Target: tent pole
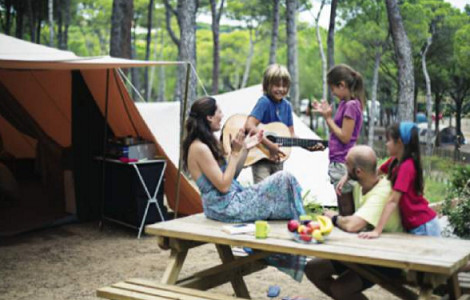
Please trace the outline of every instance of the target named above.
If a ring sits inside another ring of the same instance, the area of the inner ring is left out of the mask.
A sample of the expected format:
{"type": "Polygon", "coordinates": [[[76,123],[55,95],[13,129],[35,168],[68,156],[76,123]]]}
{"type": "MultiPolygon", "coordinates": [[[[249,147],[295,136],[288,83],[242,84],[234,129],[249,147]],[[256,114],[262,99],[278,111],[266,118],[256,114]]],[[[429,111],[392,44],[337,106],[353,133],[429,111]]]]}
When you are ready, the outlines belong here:
{"type": "Polygon", "coordinates": [[[184,131],[184,127],[186,115],[187,105],[187,101],[189,89],[189,83],[191,67],[190,62],[187,62],[186,78],[185,85],[185,91],[182,105],[182,109],[180,109],[181,118],[180,131],[180,139],[179,144],[180,146],[178,168],[176,191],[175,216],[174,214],[175,220],[178,216],[178,212],[180,199],[180,192],[181,174],[183,155],[182,143],[183,139],[184,131]]]}
{"type": "Polygon", "coordinates": [[[106,163],[107,141],[107,130],[108,112],[109,90],[109,81],[110,69],[106,69],[106,79],[105,102],[105,113],[103,141],[102,167],[102,193],[101,210],[100,212],[101,218],[99,227],[102,228],[104,219],[104,214],[105,192],[105,177],[106,163]]]}

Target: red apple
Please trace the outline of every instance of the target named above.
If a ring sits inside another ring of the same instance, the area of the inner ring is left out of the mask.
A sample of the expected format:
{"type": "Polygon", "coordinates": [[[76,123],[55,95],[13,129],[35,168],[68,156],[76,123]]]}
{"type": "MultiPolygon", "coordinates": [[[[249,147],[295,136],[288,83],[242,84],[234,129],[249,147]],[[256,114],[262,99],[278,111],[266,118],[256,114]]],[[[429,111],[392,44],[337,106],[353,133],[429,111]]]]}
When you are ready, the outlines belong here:
{"type": "Polygon", "coordinates": [[[305,233],[306,233],[310,235],[311,235],[313,231],[313,227],[312,229],[308,224],[305,226],[305,231],[304,229],[305,233]]]}
{"type": "Polygon", "coordinates": [[[320,224],[318,222],[312,221],[308,223],[307,226],[312,229],[312,232],[317,229],[320,229],[320,224]]]}
{"type": "Polygon", "coordinates": [[[290,220],[287,225],[288,229],[290,232],[294,232],[297,231],[298,228],[300,224],[299,223],[297,220],[290,220]]]}
{"type": "Polygon", "coordinates": [[[310,242],[312,239],[312,235],[308,234],[300,234],[300,239],[306,242],[310,242]]]}

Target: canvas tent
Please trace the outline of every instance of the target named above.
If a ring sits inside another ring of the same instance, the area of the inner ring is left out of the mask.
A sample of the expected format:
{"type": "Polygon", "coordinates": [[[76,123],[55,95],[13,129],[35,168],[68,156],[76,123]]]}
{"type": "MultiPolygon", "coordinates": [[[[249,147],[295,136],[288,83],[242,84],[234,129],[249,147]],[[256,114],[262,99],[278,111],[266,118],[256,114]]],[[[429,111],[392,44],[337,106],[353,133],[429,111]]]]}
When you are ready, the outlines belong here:
{"type": "MultiPolygon", "coordinates": [[[[70,213],[75,214],[81,221],[99,218],[101,200],[100,183],[100,173],[93,158],[102,154],[105,134],[118,137],[131,136],[138,137],[155,142],[158,155],[166,156],[165,151],[157,142],[136,108],[117,72],[117,68],[124,68],[157,65],[184,64],[180,62],[159,62],[137,61],[107,57],[84,58],[67,51],[62,51],[24,41],[0,34],[0,209],[0,234],[10,234],[52,222],[70,213]]],[[[179,210],[183,215],[203,211],[196,191],[183,177],[180,188],[181,205],[179,210]]],[[[170,207],[174,208],[176,190],[177,168],[170,161],[165,174],[165,191],[170,207]]]]}
{"type": "MultiPolygon", "coordinates": [[[[327,206],[336,206],[336,198],[333,187],[329,182],[328,171],[328,149],[322,152],[310,152],[300,148],[294,147],[288,160],[285,162],[284,169],[292,173],[297,178],[305,193],[309,191],[309,199],[318,201],[317,203],[327,206]]],[[[179,113],[181,104],[173,102],[167,102],[165,103],[136,103],[138,109],[152,132],[164,149],[166,149],[170,159],[176,163],[179,157],[179,139],[178,134],[180,126],[179,113]]],[[[262,93],[262,89],[261,85],[256,85],[251,87],[214,96],[221,108],[224,115],[222,125],[232,114],[243,114],[248,115],[262,93]]],[[[294,126],[297,136],[301,138],[312,139],[320,139],[308,126],[306,126],[298,116],[294,114],[294,126]]],[[[251,168],[245,168],[239,176],[239,180],[242,184],[249,185],[253,183],[251,168]]]]}

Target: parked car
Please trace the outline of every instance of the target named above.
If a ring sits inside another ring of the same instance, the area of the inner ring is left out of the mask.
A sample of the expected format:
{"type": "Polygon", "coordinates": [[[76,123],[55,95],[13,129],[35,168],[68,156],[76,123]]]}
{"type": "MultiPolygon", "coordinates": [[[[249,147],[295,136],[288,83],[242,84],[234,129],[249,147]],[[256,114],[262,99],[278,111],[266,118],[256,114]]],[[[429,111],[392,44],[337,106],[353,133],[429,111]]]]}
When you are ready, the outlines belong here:
{"type": "MultiPolygon", "coordinates": [[[[454,144],[456,140],[457,137],[456,132],[456,128],[447,126],[445,127],[440,128],[440,144],[454,144]]],[[[427,140],[427,133],[428,129],[427,127],[427,123],[420,123],[419,125],[418,123],[419,135],[420,143],[425,144],[427,140]]],[[[460,138],[459,142],[461,143],[459,144],[466,144],[467,142],[463,134],[461,133],[460,132],[459,138],[460,138]]],[[[432,140],[435,145],[435,127],[433,123],[432,125],[432,140]]]]}

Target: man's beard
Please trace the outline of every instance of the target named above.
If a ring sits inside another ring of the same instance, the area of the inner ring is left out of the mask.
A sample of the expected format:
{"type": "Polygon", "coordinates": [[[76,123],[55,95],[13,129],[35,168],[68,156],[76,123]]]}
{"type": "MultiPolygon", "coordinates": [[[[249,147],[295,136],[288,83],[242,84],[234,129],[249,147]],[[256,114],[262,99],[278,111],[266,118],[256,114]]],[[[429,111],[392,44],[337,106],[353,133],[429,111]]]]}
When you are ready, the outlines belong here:
{"type": "Polygon", "coordinates": [[[348,170],[348,177],[353,180],[356,181],[358,181],[358,178],[356,174],[356,168],[354,168],[353,167],[352,172],[349,172],[348,170]]]}

